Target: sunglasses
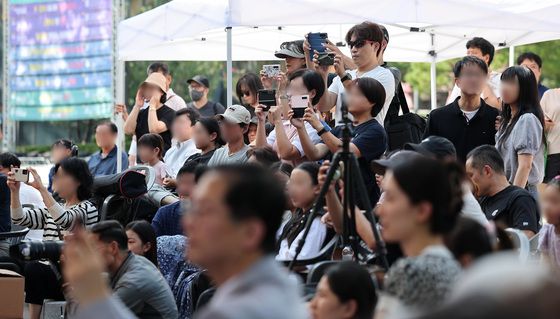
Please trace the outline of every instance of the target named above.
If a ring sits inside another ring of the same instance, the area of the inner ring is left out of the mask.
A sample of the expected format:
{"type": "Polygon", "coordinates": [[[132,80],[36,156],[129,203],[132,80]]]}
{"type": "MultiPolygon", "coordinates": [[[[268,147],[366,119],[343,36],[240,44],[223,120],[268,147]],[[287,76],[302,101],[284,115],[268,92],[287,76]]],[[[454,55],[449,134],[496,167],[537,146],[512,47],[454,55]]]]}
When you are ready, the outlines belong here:
{"type": "Polygon", "coordinates": [[[368,40],[360,39],[355,41],[350,41],[347,43],[350,49],[354,48],[354,47],[359,49],[360,48],[364,46],[368,40]]]}

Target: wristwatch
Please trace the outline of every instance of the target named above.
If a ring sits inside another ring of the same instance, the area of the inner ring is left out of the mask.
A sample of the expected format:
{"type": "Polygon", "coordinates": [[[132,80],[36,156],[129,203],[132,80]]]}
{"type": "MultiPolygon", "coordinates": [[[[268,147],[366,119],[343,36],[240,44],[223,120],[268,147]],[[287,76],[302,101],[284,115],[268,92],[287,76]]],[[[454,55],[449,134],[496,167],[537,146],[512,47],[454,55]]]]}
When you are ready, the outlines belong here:
{"type": "Polygon", "coordinates": [[[350,73],[348,72],[346,72],[344,76],[340,79],[341,83],[343,83],[348,80],[350,80],[351,82],[352,78],[352,77],[350,73]]]}

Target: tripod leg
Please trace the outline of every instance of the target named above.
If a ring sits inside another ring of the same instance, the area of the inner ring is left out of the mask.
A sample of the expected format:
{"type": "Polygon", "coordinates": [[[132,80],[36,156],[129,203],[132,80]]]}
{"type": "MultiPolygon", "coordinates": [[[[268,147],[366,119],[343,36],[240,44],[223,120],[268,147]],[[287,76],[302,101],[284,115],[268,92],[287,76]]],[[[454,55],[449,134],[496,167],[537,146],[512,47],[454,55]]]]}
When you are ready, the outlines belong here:
{"type": "MultiPolygon", "coordinates": [[[[368,194],[362,177],[360,176],[361,174],[356,175],[360,177],[354,179],[354,184],[361,202],[364,206],[366,219],[370,222],[376,243],[376,250],[378,255],[385,270],[389,270],[389,265],[386,257],[387,253],[386,246],[384,241],[380,235],[379,231],[377,227],[377,221],[373,212],[372,205],[369,198],[369,194],[368,194]]],[[[359,172],[359,165],[357,160],[355,156],[350,156],[350,161],[353,169],[359,172]]]]}

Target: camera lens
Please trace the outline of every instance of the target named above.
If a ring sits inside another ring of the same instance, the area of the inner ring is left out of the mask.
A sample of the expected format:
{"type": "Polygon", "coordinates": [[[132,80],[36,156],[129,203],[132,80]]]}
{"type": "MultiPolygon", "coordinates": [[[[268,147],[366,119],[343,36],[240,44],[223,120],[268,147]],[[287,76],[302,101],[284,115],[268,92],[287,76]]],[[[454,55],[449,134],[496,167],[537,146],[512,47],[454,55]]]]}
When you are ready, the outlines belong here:
{"type": "Polygon", "coordinates": [[[23,169],[22,172],[22,174],[27,175],[28,174],[28,170],[27,169],[23,169]]]}

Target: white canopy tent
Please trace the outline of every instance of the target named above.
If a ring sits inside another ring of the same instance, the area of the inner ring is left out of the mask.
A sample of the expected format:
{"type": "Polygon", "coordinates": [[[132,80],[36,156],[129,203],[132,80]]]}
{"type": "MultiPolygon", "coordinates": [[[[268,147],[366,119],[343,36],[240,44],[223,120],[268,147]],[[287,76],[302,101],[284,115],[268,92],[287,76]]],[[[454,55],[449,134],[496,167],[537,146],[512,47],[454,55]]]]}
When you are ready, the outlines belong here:
{"type": "MultiPolygon", "coordinates": [[[[475,0],[467,2],[455,0],[378,0],[374,1],[354,0],[286,0],[281,2],[270,0],[215,0],[202,2],[191,0],[175,0],[154,9],[121,22],[118,29],[118,55],[120,60],[172,60],[191,61],[222,60],[227,61],[227,81],[228,103],[232,101],[232,60],[274,60],[273,53],[281,42],[300,39],[308,32],[328,32],[332,42],[342,42],[346,32],[351,25],[365,20],[369,20],[384,24],[390,33],[390,42],[385,57],[386,61],[420,62],[431,62],[431,78],[432,108],[436,108],[435,62],[464,55],[466,41],[474,36],[481,36],[489,40],[498,48],[556,39],[560,39],[560,0],[538,0],[527,3],[520,0],[475,0]]],[[[119,81],[124,81],[124,74],[118,72],[119,81]]]]}

